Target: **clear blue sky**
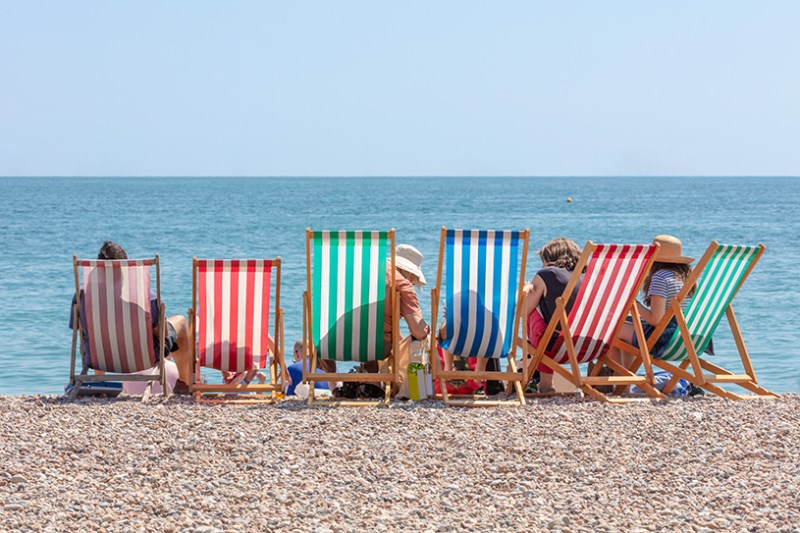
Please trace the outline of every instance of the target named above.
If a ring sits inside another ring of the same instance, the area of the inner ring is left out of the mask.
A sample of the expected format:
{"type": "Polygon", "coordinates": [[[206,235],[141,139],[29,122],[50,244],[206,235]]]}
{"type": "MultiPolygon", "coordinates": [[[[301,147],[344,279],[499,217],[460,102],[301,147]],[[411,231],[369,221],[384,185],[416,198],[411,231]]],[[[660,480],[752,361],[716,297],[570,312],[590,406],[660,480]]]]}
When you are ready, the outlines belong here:
{"type": "Polygon", "coordinates": [[[800,175],[800,1],[584,1],[300,1],[0,1],[0,175],[281,175],[800,175]]]}

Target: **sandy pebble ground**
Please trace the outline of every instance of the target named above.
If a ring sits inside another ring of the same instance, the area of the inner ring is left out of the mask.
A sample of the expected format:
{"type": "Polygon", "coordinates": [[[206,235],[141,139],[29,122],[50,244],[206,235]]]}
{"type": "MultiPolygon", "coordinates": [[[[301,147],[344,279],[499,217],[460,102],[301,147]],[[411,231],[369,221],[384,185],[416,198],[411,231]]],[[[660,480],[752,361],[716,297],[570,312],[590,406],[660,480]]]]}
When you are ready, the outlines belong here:
{"type": "Polygon", "coordinates": [[[800,531],[800,395],[788,395],[779,400],[738,402],[707,398],[611,406],[571,398],[539,399],[522,408],[449,409],[436,402],[396,403],[390,408],[311,408],[292,400],[276,406],[196,406],[187,399],[142,403],[137,400],[81,400],[70,405],[55,397],[0,397],[0,531],[468,531],[800,531]]]}

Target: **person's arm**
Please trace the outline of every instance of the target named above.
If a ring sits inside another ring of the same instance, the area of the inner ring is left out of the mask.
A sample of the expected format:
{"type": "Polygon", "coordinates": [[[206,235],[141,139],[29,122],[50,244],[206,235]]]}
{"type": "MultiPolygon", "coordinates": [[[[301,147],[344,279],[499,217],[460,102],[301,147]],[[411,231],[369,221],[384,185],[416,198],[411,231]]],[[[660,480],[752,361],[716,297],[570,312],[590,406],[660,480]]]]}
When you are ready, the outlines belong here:
{"type": "Polygon", "coordinates": [[[663,317],[666,311],[666,301],[664,297],[657,294],[650,294],[650,301],[651,305],[649,309],[638,301],[636,302],[641,318],[651,325],[656,326],[663,317]]]}
{"type": "Polygon", "coordinates": [[[545,285],[543,280],[537,273],[534,277],[531,283],[526,284],[523,289],[525,296],[526,318],[536,309],[545,293],[545,285]]]}
{"type": "Polygon", "coordinates": [[[407,324],[412,337],[417,340],[426,339],[430,332],[430,328],[421,315],[413,314],[402,315],[407,324]]]}

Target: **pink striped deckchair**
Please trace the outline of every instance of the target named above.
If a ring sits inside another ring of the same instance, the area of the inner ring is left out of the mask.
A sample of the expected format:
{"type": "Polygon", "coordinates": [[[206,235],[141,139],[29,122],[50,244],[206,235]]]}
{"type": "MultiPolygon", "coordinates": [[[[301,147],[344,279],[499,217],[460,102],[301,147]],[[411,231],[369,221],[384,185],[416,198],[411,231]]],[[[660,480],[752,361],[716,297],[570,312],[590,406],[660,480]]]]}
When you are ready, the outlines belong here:
{"type": "Polygon", "coordinates": [[[653,385],[652,368],[635,300],[643,282],[652,265],[658,245],[633,245],[595,244],[590,241],[586,245],[570,280],[561,297],[557,299],[557,307],[537,348],[527,343],[527,351],[532,357],[532,365],[526,360],[525,372],[528,381],[538,364],[543,363],[573,383],[578,389],[598,400],[609,401],[608,397],[596,389],[595,385],[624,385],[635,384],[654,397],[664,397],[653,385]],[[619,334],[625,319],[631,315],[639,344],[639,355],[644,363],[647,377],[638,376],[608,358],[608,349],[619,344],[619,334]],[[566,305],[585,267],[585,273],[570,313],[566,314],[566,305]],[[579,364],[597,361],[591,376],[581,377],[579,364]],[[603,363],[608,365],[617,375],[605,377],[597,375],[603,363]],[[551,347],[547,350],[550,338],[555,338],[551,347]],[[567,363],[571,370],[563,368],[567,363]]]}
{"type": "Polygon", "coordinates": [[[160,298],[160,275],[159,256],[149,259],[107,260],[81,260],[73,255],[73,265],[76,295],[80,295],[73,307],[73,341],[70,374],[71,398],[76,398],[82,382],[135,381],[149,381],[144,397],[148,397],[153,381],[160,382],[165,395],[167,391],[163,357],[157,357],[154,345],[154,322],[151,307],[151,268],[155,267],[159,351],[163,354],[166,322],[164,305],[160,298]],[[80,336],[80,351],[83,365],[80,374],[76,375],[77,340],[80,336]],[[132,373],[148,370],[158,365],[158,373],[146,375],[132,373]],[[88,374],[89,369],[102,373],[88,374]]]}
{"type": "Polygon", "coordinates": [[[198,342],[193,346],[196,372],[194,390],[196,401],[249,403],[256,402],[275,402],[285,386],[279,375],[277,365],[284,366],[283,351],[283,312],[280,306],[280,271],[281,261],[279,257],[273,260],[225,260],[193,259],[193,286],[192,307],[189,312],[192,335],[198,342]],[[201,384],[200,367],[216,369],[224,373],[239,373],[270,367],[270,384],[229,383],[215,384],[201,384]],[[273,340],[268,336],[272,273],[275,269],[275,319],[273,340]]]}

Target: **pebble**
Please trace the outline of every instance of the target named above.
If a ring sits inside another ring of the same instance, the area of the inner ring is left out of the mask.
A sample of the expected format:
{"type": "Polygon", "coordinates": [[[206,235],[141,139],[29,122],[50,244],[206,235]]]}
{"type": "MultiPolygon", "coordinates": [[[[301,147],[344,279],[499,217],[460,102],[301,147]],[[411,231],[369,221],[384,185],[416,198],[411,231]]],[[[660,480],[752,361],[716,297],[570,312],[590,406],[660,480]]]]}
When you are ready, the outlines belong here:
{"type": "Polygon", "coordinates": [[[787,395],[778,400],[734,402],[711,398],[609,406],[572,397],[535,400],[523,408],[451,409],[431,401],[395,403],[389,408],[310,408],[294,400],[271,406],[197,406],[182,397],[161,403],[97,399],[66,403],[57,397],[0,397],[0,511],[0,530],[62,531],[65,526],[82,530],[234,532],[254,530],[326,532],[365,531],[553,530],[569,532],[683,530],[793,531],[800,522],[800,465],[794,458],[800,456],[800,395],[787,395]]]}

